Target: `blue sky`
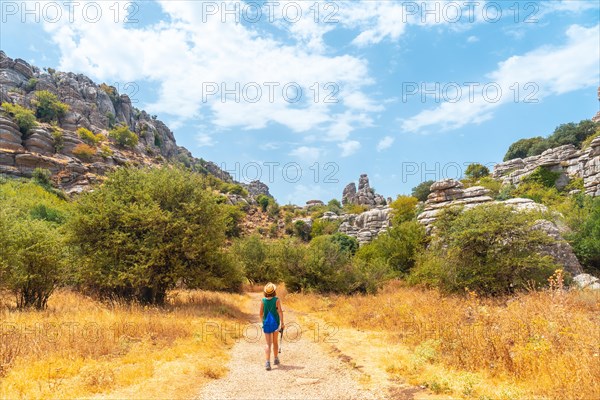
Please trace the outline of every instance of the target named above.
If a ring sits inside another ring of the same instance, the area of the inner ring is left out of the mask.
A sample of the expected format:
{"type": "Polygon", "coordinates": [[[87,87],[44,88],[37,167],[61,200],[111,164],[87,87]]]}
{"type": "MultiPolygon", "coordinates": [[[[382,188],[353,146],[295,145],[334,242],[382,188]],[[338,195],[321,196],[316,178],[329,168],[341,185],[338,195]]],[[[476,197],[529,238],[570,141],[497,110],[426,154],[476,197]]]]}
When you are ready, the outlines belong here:
{"type": "Polygon", "coordinates": [[[551,1],[419,1],[317,2],[313,1],[243,2],[182,1],[104,2],[2,2],[0,48],[13,58],[22,58],[35,65],[86,74],[96,81],[112,84],[131,97],[136,106],[159,116],[174,131],[177,141],[196,156],[216,162],[242,182],[259,177],[281,203],[304,204],[305,200],[340,198],[343,187],[366,172],[377,191],[388,197],[406,193],[423,180],[460,176],[468,162],[491,164],[501,161],[508,145],[519,138],[550,134],[558,124],[590,118],[599,110],[596,89],[600,83],[600,6],[598,1],[555,0],[551,1]]]}

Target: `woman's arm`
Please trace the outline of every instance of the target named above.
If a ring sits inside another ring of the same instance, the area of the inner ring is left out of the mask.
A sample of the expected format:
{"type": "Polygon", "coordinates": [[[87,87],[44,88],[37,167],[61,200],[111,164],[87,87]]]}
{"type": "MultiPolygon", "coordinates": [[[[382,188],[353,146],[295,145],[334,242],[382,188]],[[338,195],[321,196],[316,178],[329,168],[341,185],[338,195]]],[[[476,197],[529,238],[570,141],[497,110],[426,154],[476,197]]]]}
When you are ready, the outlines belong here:
{"type": "Polygon", "coordinates": [[[282,330],[285,326],[284,322],[282,306],[281,307],[281,302],[278,298],[277,300],[276,305],[278,311],[280,323],[280,327],[282,330]]]}
{"type": "Polygon", "coordinates": [[[260,318],[261,322],[263,320],[264,312],[264,304],[261,300],[260,313],[260,318]]]}

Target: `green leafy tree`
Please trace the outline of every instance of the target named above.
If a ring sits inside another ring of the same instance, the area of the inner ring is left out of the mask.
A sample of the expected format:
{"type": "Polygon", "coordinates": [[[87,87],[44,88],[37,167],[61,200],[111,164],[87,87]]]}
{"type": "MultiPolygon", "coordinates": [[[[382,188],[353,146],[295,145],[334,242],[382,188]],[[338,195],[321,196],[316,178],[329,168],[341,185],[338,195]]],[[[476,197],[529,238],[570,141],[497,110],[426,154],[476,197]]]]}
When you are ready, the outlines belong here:
{"type": "Polygon", "coordinates": [[[430,188],[431,186],[434,182],[433,180],[429,180],[424,182],[423,182],[418,185],[412,189],[412,193],[411,195],[416,198],[420,201],[426,201],[428,196],[431,192],[430,188]]]}
{"type": "Polygon", "coordinates": [[[490,175],[490,173],[489,169],[485,166],[481,164],[477,163],[473,163],[469,165],[468,166],[465,172],[465,177],[469,179],[476,180],[486,177],[490,175]]]}
{"type": "Polygon", "coordinates": [[[540,253],[540,247],[550,244],[553,240],[544,232],[533,228],[539,215],[531,213],[515,212],[510,206],[498,205],[484,205],[463,212],[459,209],[446,210],[436,221],[436,238],[430,245],[411,272],[410,281],[438,287],[447,292],[464,292],[465,288],[487,295],[502,295],[511,293],[533,282],[543,285],[558,267],[552,258],[540,253]]]}
{"type": "Polygon", "coordinates": [[[393,227],[386,232],[381,234],[369,244],[364,245],[359,248],[356,257],[361,260],[367,263],[372,263],[379,261],[388,266],[390,270],[400,273],[408,273],[414,266],[419,255],[424,249],[427,242],[425,231],[422,225],[416,221],[405,221],[393,227]]]}
{"type": "Polygon", "coordinates": [[[263,212],[266,212],[268,207],[271,202],[271,198],[265,195],[261,194],[257,196],[256,200],[258,204],[263,212]]]}
{"type": "Polygon", "coordinates": [[[246,276],[250,281],[263,283],[270,282],[277,282],[281,280],[282,276],[281,272],[276,263],[271,260],[272,256],[270,246],[265,243],[259,235],[254,235],[241,239],[235,242],[232,250],[234,255],[242,265],[246,276]]]}
{"type": "Polygon", "coordinates": [[[14,118],[18,126],[21,133],[26,134],[33,128],[37,125],[35,114],[30,110],[17,104],[12,104],[5,102],[1,104],[1,105],[4,110],[14,118]]]}
{"type": "Polygon", "coordinates": [[[120,169],[109,176],[104,184],[78,198],[74,215],[70,222],[70,241],[76,252],[80,266],[79,277],[81,285],[100,294],[138,300],[142,302],[159,304],[164,302],[167,291],[180,282],[189,287],[224,290],[238,290],[243,275],[229,254],[224,251],[226,222],[222,207],[205,187],[204,179],[200,175],[180,169],[164,167],[151,169],[120,169]]]}
{"type": "Polygon", "coordinates": [[[596,274],[600,273],[600,198],[593,198],[581,195],[574,198],[571,203],[567,203],[563,213],[567,215],[569,225],[573,231],[567,237],[571,244],[577,257],[585,268],[592,273],[596,274]]]}
{"type": "Polygon", "coordinates": [[[342,209],[342,204],[336,199],[332,199],[327,203],[327,207],[328,211],[333,212],[338,215],[341,213],[342,209]]]}
{"type": "Polygon", "coordinates": [[[68,105],[61,102],[55,94],[46,90],[44,90],[35,92],[35,97],[32,102],[36,110],[35,114],[38,119],[44,122],[58,121],[64,116],[69,109],[68,105]]]}
{"type": "Polygon", "coordinates": [[[392,216],[391,221],[393,226],[399,225],[403,222],[413,220],[416,216],[416,208],[418,203],[418,199],[416,197],[399,195],[394,201],[389,204],[392,210],[392,216]]]}
{"type": "Polygon", "coordinates": [[[318,219],[314,219],[311,230],[311,237],[315,237],[323,235],[330,235],[335,233],[338,229],[341,224],[341,220],[334,220],[318,219]]]}
{"type": "Polygon", "coordinates": [[[137,135],[133,132],[129,130],[129,128],[125,125],[121,125],[109,131],[109,137],[115,141],[117,145],[123,148],[131,148],[135,147],[138,143],[139,139],[137,135]]]}

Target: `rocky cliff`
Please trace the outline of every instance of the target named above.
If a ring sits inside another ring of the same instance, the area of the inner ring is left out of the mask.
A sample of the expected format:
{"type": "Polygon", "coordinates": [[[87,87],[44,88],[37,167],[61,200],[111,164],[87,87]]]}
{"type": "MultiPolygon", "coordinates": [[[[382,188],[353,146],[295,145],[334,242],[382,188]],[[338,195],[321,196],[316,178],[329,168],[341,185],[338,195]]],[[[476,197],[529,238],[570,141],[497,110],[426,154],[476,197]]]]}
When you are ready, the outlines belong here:
{"type": "MultiPolygon", "coordinates": [[[[504,201],[495,201],[488,195],[490,191],[480,186],[476,186],[465,189],[461,182],[451,179],[446,179],[434,183],[431,187],[431,192],[424,206],[424,210],[418,217],[419,222],[426,226],[427,231],[431,234],[434,221],[444,209],[454,206],[460,206],[467,210],[484,204],[500,203],[511,207],[518,211],[549,211],[546,207],[529,199],[515,198],[504,201]]],[[[562,237],[557,225],[550,221],[540,219],[536,223],[534,228],[543,231],[554,239],[554,243],[541,250],[544,254],[552,256],[558,264],[562,266],[574,276],[584,272],[571,247],[562,237]]]]}
{"type": "Polygon", "coordinates": [[[518,185],[526,177],[535,171],[539,166],[560,174],[556,184],[560,188],[565,187],[572,178],[583,178],[585,193],[592,196],[600,196],[600,136],[592,141],[589,147],[580,150],[572,145],[566,145],[546,150],[541,155],[529,157],[524,159],[518,158],[498,164],[494,167],[493,177],[500,180],[504,183],[518,185]]]}
{"type": "MultiPolygon", "coordinates": [[[[45,90],[55,94],[60,101],[68,105],[68,112],[54,124],[38,122],[36,127],[23,134],[11,116],[0,106],[0,173],[20,177],[29,177],[35,168],[43,168],[50,171],[56,184],[68,193],[84,190],[89,184],[100,180],[109,171],[121,165],[156,165],[176,161],[200,171],[214,175],[227,182],[233,182],[231,176],[213,163],[194,158],[188,150],[177,145],[173,132],[161,121],[142,110],[135,108],[127,95],[119,94],[116,88],[103,84],[98,85],[84,75],[57,71],[50,68],[42,70],[20,59],[12,59],[0,50],[0,103],[17,104],[30,109],[34,108],[33,102],[37,91],[45,90]],[[138,143],[134,148],[124,149],[107,140],[104,144],[108,149],[104,151],[97,150],[93,156],[82,159],[72,152],[76,147],[84,143],[76,132],[78,128],[85,128],[96,134],[101,133],[106,136],[109,130],[118,125],[125,125],[139,137],[138,143]]],[[[268,193],[268,187],[260,182],[254,182],[247,186],[250,193],[268,193]]]]}
{"type": "Polygon", "coordinates": [[[342,199],[342,204],[364,205],[370,208],[380,206],[386,205],[386,200],[382,195],[375,193],[374,189],[370,187],[368,175],[362,173],[359,179],[358,191],[354,182],[349,183],[343,190],[342,199]]]}

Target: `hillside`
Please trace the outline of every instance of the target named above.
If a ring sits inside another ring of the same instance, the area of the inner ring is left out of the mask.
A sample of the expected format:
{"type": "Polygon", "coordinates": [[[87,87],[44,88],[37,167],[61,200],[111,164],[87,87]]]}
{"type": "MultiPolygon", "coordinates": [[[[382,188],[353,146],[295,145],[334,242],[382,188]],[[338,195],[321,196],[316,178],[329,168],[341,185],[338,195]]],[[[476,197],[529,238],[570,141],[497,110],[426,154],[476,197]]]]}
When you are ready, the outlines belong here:
{"type": "MultiPolygon", "coordinates": [[[[53,121],[38,117],[35,126],[25,132],[19,126],[14,116],[0,106],[0,173],[17,177],[30,177],[35,167],[49,170],[56,185],[68,193],[80,192],[93,183],[100,181],[105,174],[118,166],[157,165],[168,163],[180,163],[199,172],[212,175],[228,183],[234,183],[230,174],[222,170],[214,163],[193,157],[186,148],[178,146],[173,132],[157,117],[133,106],[130,98],[125,94],[120,94],[115,87],[96,83],[84,75],[57,71],[51,68],[42,70],[20,59],[12,59],[0,50],[0,103],[16,104],[39,113],[35,105],[38,92],[47,91],[55,95],[59,101],[69,107],[63,115],[53,121]],[[125,147],[117,145],[110,137],[109,131],[121,126],[126,127],[137,136],[137,145],[125,147]],[[95,135],[102,135],[104,139],[92,147],[92,152],[83,153],[75,149],[88,144],[77,131],[81,128],[85,128],[95,135]]],[[[259,182],[252,182],[248,185],[243,185],[251,195],[265,194],[270,196],[267,186],[259,182]]]]}

